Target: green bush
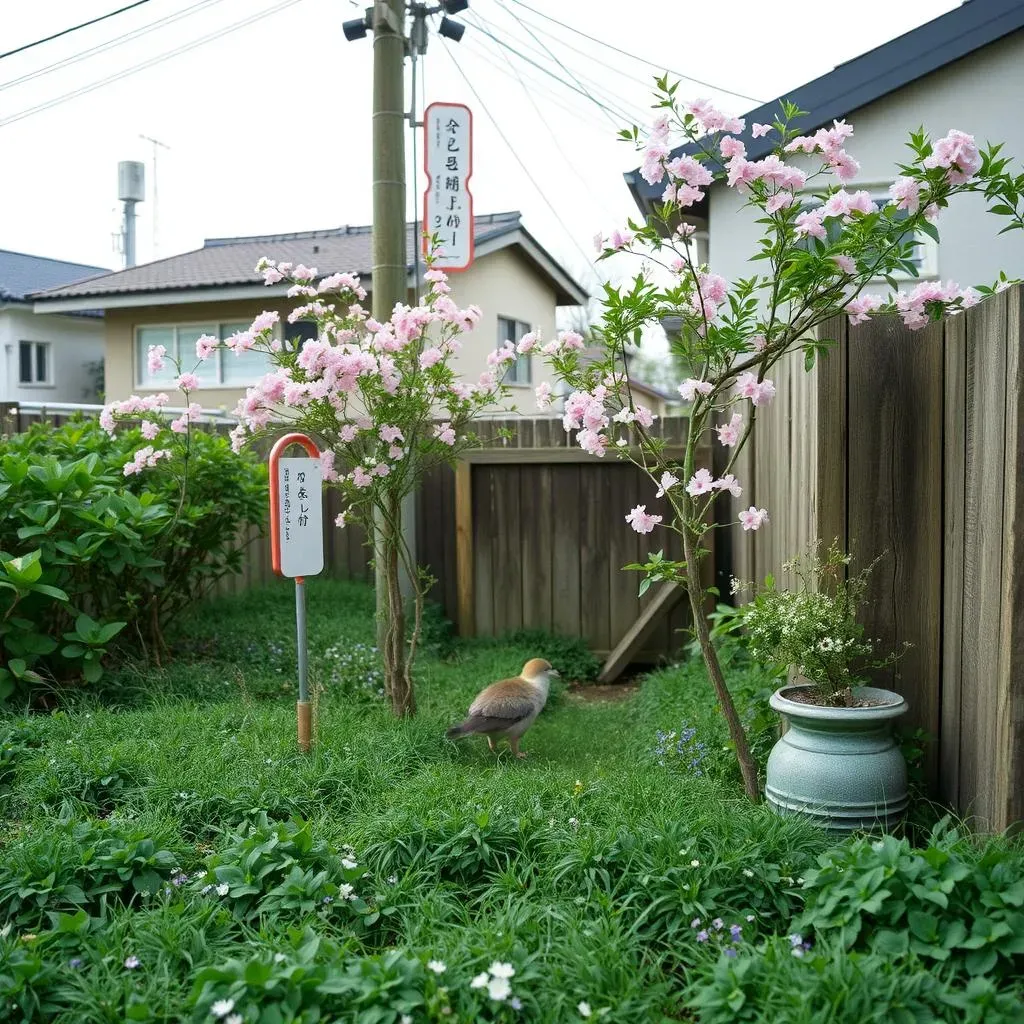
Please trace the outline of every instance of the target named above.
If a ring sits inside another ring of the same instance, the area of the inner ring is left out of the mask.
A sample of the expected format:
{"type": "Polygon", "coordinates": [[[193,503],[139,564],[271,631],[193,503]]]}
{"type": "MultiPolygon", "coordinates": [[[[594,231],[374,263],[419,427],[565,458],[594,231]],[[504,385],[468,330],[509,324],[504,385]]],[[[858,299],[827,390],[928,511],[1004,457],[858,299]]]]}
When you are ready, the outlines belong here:
{"type": "Polygon", "coordinates": [[[126,478],[122,468],[144,442],[138,430],[110,437],[92,420],[55,428],[43,423],[6,442],[0,469],[0,701],[33,685],[99,680],[102,660],[114,643],[158,658],[164,647],[163,630],[175,616],[204,596],[219,578],[241,568],[240,530],[263,522],[266,509],[266,472],[254,460],[235,456],[225,438],[195,430],[186,471],[160,468],[126,478]]]}
{"type": "Polygon", "coordinates": [[[582,638],[558,635],[537,629],[522,629],[505,633],[499,637],[482,640],[478,644],[504,647],[508,646],[536,652],[535,656],[549,661],[560,674],[564,682],[588,682],[595,679],[601,667],[601,661],[591,650],[582,638]]]}
{"type": "Polygon", "coordinates": [[[858,839],[821,855],[818,869],[807,872],[807,904],[796,930],[813,929],[816,935],[835,937],[845,948],[872,951],[889,958],[912,954],[926,962],[949,965],[955,972],[972,976],[1013,977],[1024,971],[1024,851],[994,839],[977,846],[960,835],[945,819],[936,826],[926,847],[914,850],[906,840],[888,836],[878,840],[858,839]]]}

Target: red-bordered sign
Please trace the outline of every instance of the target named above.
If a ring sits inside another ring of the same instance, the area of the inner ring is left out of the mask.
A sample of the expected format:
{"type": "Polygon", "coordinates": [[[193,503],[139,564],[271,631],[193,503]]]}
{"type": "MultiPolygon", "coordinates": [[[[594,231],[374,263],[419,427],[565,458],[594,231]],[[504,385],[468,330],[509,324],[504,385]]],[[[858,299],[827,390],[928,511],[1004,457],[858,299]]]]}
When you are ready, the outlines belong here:
{"type": "MultiPolygon", "coordinates": [[[[424,166],[427,177],[423,208],[423,227],[427,236],[438,235],[443,254],[435,259],[434,266],[447,271],[463,271],[472,264],[474,256],[473,198],[468,184],[473,170],[472,144],[473,138],[472,113],[465,104],[436,102],[426,108],[423,119],[424,141],[424,166]]],[[[424,238],[422,251],[427,252],[428,244],[424,238]]]]}
{"type": "Polygon", "coordinates": [[[321,573],[324,567],[322,474],[318,447],[309,437],[301,433],[290,433],[279,439],[272,448],[269,459],[271,557],[273,570],[278,575],[299,580],[321,573]],[[293,444],[301,445],[308,454],[309,458],[283,458],[283,452],[293,444]]]}

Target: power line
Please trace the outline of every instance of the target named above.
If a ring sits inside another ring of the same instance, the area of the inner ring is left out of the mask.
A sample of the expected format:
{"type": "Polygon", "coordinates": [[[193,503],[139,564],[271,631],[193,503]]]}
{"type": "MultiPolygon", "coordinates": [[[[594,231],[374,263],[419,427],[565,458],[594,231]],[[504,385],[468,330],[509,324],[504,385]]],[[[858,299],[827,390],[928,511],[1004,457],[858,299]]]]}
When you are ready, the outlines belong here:
{"type": "Polygon", "coordinates": [[[724,93],[748,100],[756,104],[765,102],[756,98],[694,77],[670,68],[664,68],[660,65],[608,43],[530,6],[521,0],[512,0],[512,2],[538,16],[589,40],[640,63],[672,74],[715,91],[724,93]]]}
{"type": "Polygon", "coordinates": [[[0,120],[0,128],[71,100],[158,64],[222,37],[297,4],[302,0],[283,0],[285,1],[177,48],[161,54],[100,80],[16,113],[0,120]]]}
{"type": "Polygon", "coordinates": [[[617,117],[632,121],[628,114],[622,111],[603,103],[585,89],[573,85],[550,70],[527,56],[480,25],[477,29],[503,48],[508,50],[521,59],[532,65],[568,89],[583,96],[608,113],[613,114],[617,117]]]}
{"type": "Polygon", "coordinates": [[[189,7],[161,18],[153,22],[56,62],[0,84],[0,91],[10,88],[80,62],[92,56],[106,51],[147,34],[161,27],[182,19],[200,10],[223,2],[223,0],[200,0],[189,7]]]}
{"type": "Polygon", "coordinates": [[[0,59],[6,58],[72,33],[81,29],[103,21],[149,2],[149,0],[136,0],[134,2],[108,13],[65,29],[51,35],[0,54],[0,59]]]}
{"type": "Polygon", "coordinates": [[[582,256],[588,269],[600,284],[600,278],[593,269],[591,258],[580,245],[575,236],[562,219],[558,212],[529,170],[501,128],[499,123],[490,112],[476,88],[457,60],[450,46],[445,42],[445,49],[456,68],[490,122],[521,169],[549,209],[556,220],[582,256]]]}

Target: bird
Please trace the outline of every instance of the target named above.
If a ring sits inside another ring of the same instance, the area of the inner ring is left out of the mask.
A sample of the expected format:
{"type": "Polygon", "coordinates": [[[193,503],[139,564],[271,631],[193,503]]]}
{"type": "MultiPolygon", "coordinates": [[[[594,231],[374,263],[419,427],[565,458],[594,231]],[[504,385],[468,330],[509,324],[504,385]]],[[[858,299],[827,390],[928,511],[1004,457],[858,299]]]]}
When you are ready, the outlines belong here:
{"type": "Polygon", "coordinates": [[[536,657],[526,662],[519,676],[493,683],[480,692],[470,707],[465,720],[447,730],[447,738],[453,740],[474,734],[486,736],[490,751],[496,752],[495,739],[506,738],[515,757],[521,760],[528,755],[519,749],[520,739],[546,704],[551,678],[559,678],[559,674],[548,661],[536,657]]]}

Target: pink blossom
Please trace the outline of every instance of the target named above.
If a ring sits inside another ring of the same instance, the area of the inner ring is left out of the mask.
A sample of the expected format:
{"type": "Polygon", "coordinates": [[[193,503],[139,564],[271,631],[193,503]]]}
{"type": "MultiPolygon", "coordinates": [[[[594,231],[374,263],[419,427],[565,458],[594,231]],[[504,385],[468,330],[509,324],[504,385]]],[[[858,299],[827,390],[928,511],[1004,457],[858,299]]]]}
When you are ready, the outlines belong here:
{"type": "Polygon", "coordinates": [[[262,311],[254,320],[250,329],[253,334],[258,334],[271,328],[280,320],[279,314],[275,311],[262,311]]]}
{"type": "Polygon", "coordinates": [[[394,445],[389,448],[388,455],[389,458],[395,461],[403,458],[406,453],[405,449],[394,445]]]}
{"type": "Polygon", "coordinates": [[[772,125],[768,124],[754,123],[752,127],[752,137],[756,139],[767,135],[772,129],[772,125]]]}
{"type": "Polygon", "coordinates": [[[238,423],[229,433],[232,451],[238,454],[244,446],[246,438],[246,429],[244,424],[238,423]]]}
{"type": "Polygon", "coordinates": [[[713,487],[713,477],[710,471],[705,468],[702,468],[697,470],[690,480],[686,487],[686,491],[692,496],[697,496],[701,494],[709,493],[713,487]]]}
{"type": "Polygon", "coordinates": [[[768,344],[765,335],[761,334],[756,334],[750,338],[750,344],[752,349],[757,352],[763,352],[768,344]]]}
{"type": "Polygon", "coordinates": [[[456,440],[456,436],[453,428],[451,422],[445,422],[434,427],[434,436],[442,443],[449,446],[454,446],[456,440]]]}
{"type": "Polygon", "coordinates": [[[728,423],[720,425],[715,428],[721,444],[727,447],[734,447],[738,442],[743,419],[742,414],[738,413],[734,413],[728,423]]]}
{"type": "Polygon", "coordinates": [[[320,453],[319,460],[323,479],[329,482],[334,482],[339,480],[339,475],[335,467],[335,452],[328,450],[320,453]]]}
{"type": "Polygon", "coordinates": [[[645,150],[640,171],[643,178],[651,185],[657,184],[664,177],[664,158],[668,155],[669,150],[662,140],[657,138],[652,138],[645,150]]]}
{"type": "Polygon", "coordinates": [[[427,281],[436,282],[443,282],[447,280],[447,276],[444,271],[436,268],[431,268],[425,272],[424,276],[427,281]]]}
{"type": "Polygon", "coordinates": [[[747,186],[758,178],[757,168],[755,164],[740,157],[734,157],[729,162],[727,166],[728,173],[727,180],[728,185],[735,188],[742,193],[747,191],[747,186]]]}
{"type": "Polygon", "coordinates": [[[682,154],[669,162],[666,167],[671,177],[693,187],[700,188],[710,186],[714,180],[713,174],[701,161],[687,154],[682,154]]]}
{"type": "Polygon", "coordinates": [[[391,468],[385,463],[381,462],[374,466],[371,471],[371,475],[375,475],[379,477],[384,477],[390,474],[391,468]]]}
{"type": "Polygon", "coordinates": [[[166,350],[165,346],[161,345],[156,346],[150,345],[147,351],[147,360],[149,375],[155,375],[164,369],[164,358],[166,355],[166,350]]]}
{"type": "Polygon", "coordinates": [[[743,529],[747,531],[759,529],[761,525],[769,521],[768,514],[765,509],[758,509],[751,505],[748,510],[739,512],[739,520],[743,529]]]}
{"type": "Polygon", "coordinates": [[[939,167],[948,169],[946,177],[949,184],[954,185],[966,183],[981,167],[981,158],[974,137],[966,133],[954,129],[936,143],[933,152],[924,162],[924,167],[930,169],[939,167]]]}
{"type": "Polygon", "coordinates": [[[960,298],[962,308],[970,308],[978,304],[981,300],[981,294],[972,287],[968,287],[962,291],[960,298]]]}
{"type": "Polygon", "coordinates": [[[404,441],[405,439],[402,431],[398,426],[382,425],[379,429],[379,435],[382,441],[388,444],[392,444],[396,441],[404,441]]]}
{"type": "Polygon", "coordinates": [[[868,294],[864,294],[852,300],[847,304],[846,309],[852,325],[868,321],[870,312],[879,308],[884,303],[880,296],[868,294]]]}
{"type": "Polygon", "coordinates": [[[846,255],[840,254],[832,255],[832,259],[843,272],[851,275],[856,274],[856,265],[853,259],[846,255]]]}
{"type": "Polygon", "coordinates": [[[309,268],[300,263],[296,266],[292,275],[295,280],[304,282],[312,280],[317,275],[317,268],[309,268]]]}
{"type": "Polygon", "coordinates": [[[160,431],[160,426],[152,421],[145,420],[140,424],[140,429],[143,437],[148,440],[152,440],[156,438],[160,431]]]}
{"type": "Polygon", "coordinates": [[[219,346],[219,341],[216,337],[204,334],[197,339],[196,344],[196,355],[199,360],[206,361],[213,352],[219,346]]]}
{"type": "Polygon", "coordinates": [[[828,236],[823,224],[824,214],[824,209],[819,207],[812,210],[799,213],[795,221],[795,233],[799,236],[815,237],[824,240],[828,236]]]}
{"type": "Polygon", "coordinates": [[[699,99],[684,105],[686,113],[693,115],[704,130],[708,132],[723,131],[737,133],[743,133],[745,126],[743,119],[728,117],[712,106],[708,99],[699,99]]]}
{"type": "Polygon", "coordinates": [[[345,443],[350,443],[355,440],[358,433],[358,428],[354,425],[350,424],[346,424],[342,426],[340,433],[341,440],[345,443]]]}
{"type": "Polygon", "coordinates": [[[715,480],[713,485],[716,489],[729,491],[735,497],[740,497],[743,489],[733,474],[728,474],[717,480],[715,480]]]}
{"type": "Polygon", "coordinates": [[[577,440],[581,448],[589,453],[598,457],[603,457],[608,443],[608,437],[597,430],[586,428],[579,432],[577,436],[577,440]]]}
{"type": "Polygon", "coordinates": [[[435,365],[443,359],[443,354],[439,348],[435,347],[429,347],[420,354],[419,363],[421,369],[425,369],[435,365]]]}
{"type": "Polygon", "coordinates": [[[767,405],[775,395],[776,390],[773,382],[769,380],[758,381],[757,375],[751,372],[746,372],[739,375],[736,380],[736,393],[741,397],[750,399],[754,406],[767,405]]]}
{"type": "Polygon", "coordinates": [[[353,471],[350,477],[354,485],[358,488],[363,489],[372,485],[372,476],[361,466],[357,466],[353,471]]]}
{"type": "Polygon", "coordinates": [[[640,534],[646,534],[650,533],[654,530],[655,526],[662,522],[663,516],[650,514],[646,512],[646,505],[638,505],[632,509],[625,519],[636,532],[640,534]]]}
{"type": "Polygon", "coordinates": [[[664,496],[668,490],[679,482],[678,478],[670,472],[662,472],[660,482],[660,486],[656,494],[657,499],[664,496]]]}
{"type": "Polygon", "coordinates": [[[186,392],[196,390],[199,386],[199,378],[193,373],[188,372],[180,374],[175,382],[175,386],[181,390],[186,392]]]}
{"type": "Polygon", "coordinates": [[[727,159],[736,156],[742,158],[746,156],[746,149],[743,143],[731,136],[726,135],[721,140],[719,146],[722,156],[727,159]]]}
{"type": "Polygon", "coordinates": [[[342,512],[335,518],[334,525],[338,528],[344,528],[344,527],[348,521],[348,510],[342,512]]]}
{"type": "Polygon", "coordinates": [[[842,182],[846,183],[853,180],[856,176],[860,169],[859,163],[845,151],[841,151],[832,158],[830,163],[838,179],[842,182]]]}
{"type": "Polygon", "coordinates": [[[766,203],[765,208],[767,213],[772,214],[790,206],[796,201],[796,197],[791,192],[781,191],[769,197],[766,203]]]}
{"type": "Polygon", "coordinates": [[[594,237],[593,241],[594,243],[595,249],[598,253],[602,253],[606,246],[606,238],[602,232],[598,232],[594,237]]]}
{"type": "Polygon", "coordinates": [[[684,401],[693,401],[698,393],[704,396],[708,395],[713,391],[714,387],[713,383],[706,381],[689,378],[679,385],[678,390],[684,401]]]}
{"type": "Polygon", "coordinates": [[[609,242],[611,248],[617,250],[625,248],[629,246],[633,243],[635,237],[633,233],[628,231],[623,232],[618,229],[613,229],[609,242]]]}
{"type": "Polygon", "coordinates": [[[662,113],[655,118],[652,124],[651,132],[652,136],[659,138],[664,138],[669,133],[670,125],[669,115],[666,113],[662,113]]]}
{"type": "Polygon", "coordinates": [[[268,286],[276,284],[284,280],[284,274],[275,267],[269,267],[263,271],[264,285],[268,286]]]}
{"type": "Polygon", "coordinates": [[[234,351],[236,356],[240,355],[244,351],[251,349],[254,343],[253,335],[248,331],[241,331],[233,334],[224,341],[225,347],[234,351]]]}
{"type": "Polygon", "coordinates": [[[919,210],[920,196],[920,182],[908,177],[900,177],[889,187],[889,193],[897,204],[898,209],[905,210],[912,214],[919,210]]]}
{"type": "Polygon", "coordinates": [[[114,406],[108,405],[102,409],[99,418],[100,427],[111,436],[114,434],[116,427],[116,421],[113,414],[113,410],[114,406]]]}
{"type": "Polygon", "coordinates": [[[542,410],[550,407],[553,401],[552,388],[549,382],[542,382],[535,390],[537,406],[542,410]]]}
{"type": "Polygon", "coordinates": [[[925,208],[924,215],[929,222],[933,223],[938,219],[939,213],[939,206],[935,203],[931,203],[925,208]]]}
{"type": "Polygon", "coordinates": [[[536,344],[538,336],[536,332],[530,332],[525,334],[516,346],[516,350],[518,354],[526,354],[532,351],[536,344]]]}

